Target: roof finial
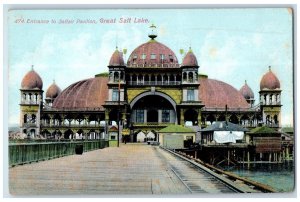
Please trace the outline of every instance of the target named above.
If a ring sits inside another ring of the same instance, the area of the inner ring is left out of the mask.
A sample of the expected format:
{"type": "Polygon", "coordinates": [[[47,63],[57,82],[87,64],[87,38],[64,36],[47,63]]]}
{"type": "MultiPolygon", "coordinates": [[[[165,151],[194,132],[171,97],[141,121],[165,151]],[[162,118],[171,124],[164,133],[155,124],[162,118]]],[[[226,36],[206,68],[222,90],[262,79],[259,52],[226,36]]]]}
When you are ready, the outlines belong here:
{"type": "Polygon", "coordinates": [[[53,83],[55,84],[55,79],[53,79],[53,83]]]}
{"type": "Polygon", "coordinates": [[[247,84],[247,80],[245,80],[245,84],[247,84]]]}
{"type": "Polygon", "coordinates": [[[271,71],[271,66],[269,66],[269,71],[271,71]]]}
{"type": "Polygon", "coordinates": [[[115,41],[116,45],[116,50],[118,50],[118,33],[116,33],[116,37],[115,41]]]}
{"type": "Polygon", "coordinates": [[[150,37],[152,41],[153,40],[157,37],[157,32],[156,27],[153,23],[149,28],[151,29],[150,33],[148,35],[149,39],[150,37]]]}
{"type": "Polygon", "coordinates": [[[31,71],[35,70],[34,69],[34,65],[31,65],[31,71]]]}

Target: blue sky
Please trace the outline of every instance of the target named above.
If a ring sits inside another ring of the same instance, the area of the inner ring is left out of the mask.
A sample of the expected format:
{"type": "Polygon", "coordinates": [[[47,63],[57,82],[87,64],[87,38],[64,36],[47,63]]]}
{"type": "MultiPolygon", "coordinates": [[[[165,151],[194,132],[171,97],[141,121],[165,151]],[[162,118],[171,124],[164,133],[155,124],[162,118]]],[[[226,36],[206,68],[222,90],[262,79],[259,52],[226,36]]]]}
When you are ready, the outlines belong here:
{"type": "Polygon", "coordinates": [[[239,90],[246,80],[255,94],[256,104],[258,103],[258,94],[261,77],[268,71],[268,66],[272,65],[272,70],[277,76],[281,83],[282,93],[282,125],[292,125],[293,121],[293,79],[292,52],[293,45],[292,38],[292,19],[291,10],[284,8],[276,8],[268,9],[258,8],[253,9],[164,9],[152,10],[148,9],[80,10],[22,10],[9,12],[8,46],[9,82],[8,86],[9,104],[9,124],[17,124],[19,120],[19,105],[21,80],[31,68],[32,64],[43,80],[45,93],[55,78],[56,83],[63,89],[76,81],[92,77],[96,74],[108,71],[107,66],[111,55],[115,49],[116,43],[120,49],[127,48],[127,58],[138,45],[148,41],[149,23],[133,23],[134,17],[147,19],[158,27],[158,35],[157,40],[170,47],[181,62],[180,48],[187,50],[191,46],[200,66],[199,72],[209,76],[207,77],[225,81],[239,90]],[[118,22],[110,24],[47,24],[15,23],[16,19],[47,20],[57,20],[64,19],[75,20],[79,19],[84,20],[88,19],[97,21],[102,18],[109,19],[132,18],[131,23],[123,24],[118,22]]]}

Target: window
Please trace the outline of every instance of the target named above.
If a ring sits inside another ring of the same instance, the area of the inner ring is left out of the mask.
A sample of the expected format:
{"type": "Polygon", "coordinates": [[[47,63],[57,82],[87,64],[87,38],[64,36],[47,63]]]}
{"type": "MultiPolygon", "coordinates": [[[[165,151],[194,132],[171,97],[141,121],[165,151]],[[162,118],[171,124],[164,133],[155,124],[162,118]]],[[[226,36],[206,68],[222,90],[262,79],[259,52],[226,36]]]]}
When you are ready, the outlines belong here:
{"type": "Polygon", "coordinates": [[[192,90],[188,89],[187,92],[187,101],[194,101],[195,99],[194,92],[193,88],[192,90]]]}
{"type": "Polygon", "coordinates": [[[118,101],[119,99],[119,94],[118,89],[113,89],[112,96],[112,101],[118,101]]]}
{"type": "Polygon", "coordinates": [[[116,136],[115,135],[111,135],[111,140],[116,140],[116,136]]]}
{"type": "Polygon", "coordinates": [[[162,110],[162,122],[170,122],[170,110],[162,110]]]}
{"type": "Polygon", "coordinates": [[[142,54],[141,57],[141,59],[146,59],[146,54],[142,54]]]}
{"type": "Polygon", "coordinates": [[[136,122],[139,123],[143,123],[144,121],[144,110],[136,110],[136,122]]]}
{"type": "Polygon", "coordinates": [[[171,55],[169,55],[170,62],[173,62],[173,56],[171,55]]]}
{"type": "Polygon", "coordinates": [[[160,59],[163,60],[165,59],[165,55],[164,54],[160,54],[160,59]]]}
{"type": "Polygon", "coordinates": [[[137,55],[134,55],[132,60],[135,65],[138,55],[137,57],[137,55]]]}
{"type": "Polygon", "coordinates": [[[156,59],[156,54],[151,54],[151,59],[156,59]]]}

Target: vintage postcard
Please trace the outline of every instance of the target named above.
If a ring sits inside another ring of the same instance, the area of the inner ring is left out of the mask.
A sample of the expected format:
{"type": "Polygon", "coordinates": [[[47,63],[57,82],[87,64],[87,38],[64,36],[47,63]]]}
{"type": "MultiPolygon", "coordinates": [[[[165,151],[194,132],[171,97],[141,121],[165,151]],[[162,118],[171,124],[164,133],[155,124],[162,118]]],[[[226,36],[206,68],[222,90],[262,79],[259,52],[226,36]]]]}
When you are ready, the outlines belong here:
{"type": "Polygon", "coordinates": [[[24,196],[91,195],[103,196],[108,195],[191,195],[234,193],[292,193],[295,187],[293,93],[294,50],[293,19],[294,11],[291,7],[276,8],[216,8],[172,9],[111,9],[9,10],[7,22],[8,38],[8,115],[9,125],[8,158],[9,192],[12,197],[24,196]]]}

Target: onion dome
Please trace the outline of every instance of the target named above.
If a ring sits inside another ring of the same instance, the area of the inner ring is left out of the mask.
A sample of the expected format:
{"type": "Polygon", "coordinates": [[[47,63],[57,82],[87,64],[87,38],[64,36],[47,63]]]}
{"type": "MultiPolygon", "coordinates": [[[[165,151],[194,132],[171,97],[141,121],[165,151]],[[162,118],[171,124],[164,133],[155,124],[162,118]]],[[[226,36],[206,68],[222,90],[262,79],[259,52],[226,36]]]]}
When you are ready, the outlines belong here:
{"type": "Polygon", "coordinates": [[[123,58],[123,53],[117,50],[117,46],[116,49],[112,55],[110,59],[109,66],[125,66],[123,58]]]}
{"type": "Polygon", "coordinates": [[[245,83],[240,90],[241,95],[242,94],[245,99],[252,99],[254,98],[254,94],[252,90],[248,85],[246,81],[245,82],[245,83]]]}
{"type": "Polygon", "coordinates": [[[202,76],[201,78],[200,76],[200,81],[201,85],[199,87],[199,98],[205,106],[206,109],[225,108],[226,104],[227,105],[229,109],[248,109],[249,105],[246,100],[237,89],[236,89],[232,86],[224,82],[212,79],[207,78],[207,76],[202,76]]]}
{"type": "Polygon", "coordinates": [[[34,71],[33,66],[32,67],[31,71],[30,71],[24,76],[21,84],[21,88],[24,89],[38,89],[42,90],[43,86],[43,82],[39,74],[34,71]]]}
{"type": "Polygon", "coordinates": [[[198,66],[197,58],[196,57],[192,51],[191,48],[190,48],[188,52],[185,56],[184,58],[181,66],[189,66],[193,67],[198,66]]]}
{"type": "Polygon", "coordinates": [[[81,109],[88,110],[86,109],[95,110],[104,109],[102,105],[104,105],[106,100],[108,100],[108,89],[107,85],[108,81],[108,77],[101,76],[97,76],[97,77],[84,80],[73,83],[59,94],[54,101],[52,107],[58,109],[81,109]]]}
{"type": "Polygon", "coordinates": [[[47,90],[46,94],[46,98],[55,98],[61,93],[61,89],[56,85],[55,81],[53,81],[53,85],[52,83],[47,90]]]}
{"type": "Polygon", "coordinates": [[[269,66],[269,72],[266,73],[262,78],[260,84],[260,90],[267,89],[272,90],[276,89],[280,89],[280,83],[278,79],[275,74],[271,71],[271,66],[269,66]]]}

